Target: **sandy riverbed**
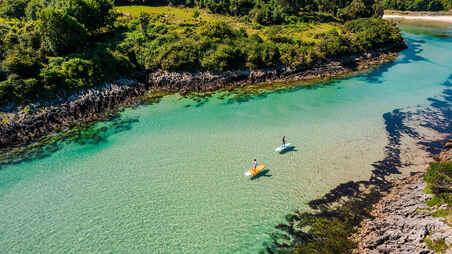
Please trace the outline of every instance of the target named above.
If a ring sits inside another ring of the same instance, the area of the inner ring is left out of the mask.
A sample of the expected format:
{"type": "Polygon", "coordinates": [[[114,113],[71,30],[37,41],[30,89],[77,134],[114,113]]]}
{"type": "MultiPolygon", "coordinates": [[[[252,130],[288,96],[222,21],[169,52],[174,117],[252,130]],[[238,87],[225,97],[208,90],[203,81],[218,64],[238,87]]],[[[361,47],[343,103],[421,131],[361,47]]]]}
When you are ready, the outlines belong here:
{"type": "Polygon", "coordinates": [[[386,14],[382,17],[385,19],[400,19],[415,20],[432,21],[448,23],[452,24],[452,15],[450,16],[419,16],[409,15],[411,16],[405,15],[386,15],[386,14]]]}

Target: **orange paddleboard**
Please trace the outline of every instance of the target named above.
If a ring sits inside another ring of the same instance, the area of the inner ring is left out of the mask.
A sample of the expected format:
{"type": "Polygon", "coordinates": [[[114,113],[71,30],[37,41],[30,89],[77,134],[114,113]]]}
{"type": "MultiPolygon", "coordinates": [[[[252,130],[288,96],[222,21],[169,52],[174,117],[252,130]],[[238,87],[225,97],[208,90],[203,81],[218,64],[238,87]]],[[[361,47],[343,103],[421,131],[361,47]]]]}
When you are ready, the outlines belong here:
{"type": "Polygon", "coordinates": [[[265,169],[265,166],[264,165],[260,165],[258,166],[254,169],[250,169],[249,171],[245,172],[245,176],[255,176],[261,172],[265,169]]]}

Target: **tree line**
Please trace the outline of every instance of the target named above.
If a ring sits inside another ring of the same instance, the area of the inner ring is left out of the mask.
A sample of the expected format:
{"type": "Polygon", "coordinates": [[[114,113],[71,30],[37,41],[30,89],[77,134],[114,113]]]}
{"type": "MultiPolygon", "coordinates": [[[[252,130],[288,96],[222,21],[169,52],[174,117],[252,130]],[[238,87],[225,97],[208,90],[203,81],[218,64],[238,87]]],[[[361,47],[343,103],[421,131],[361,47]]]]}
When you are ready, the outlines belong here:
{"type": "Polygon", "coordinates": [[[248,16],[254,21],[261,24],[280,24],[297,16],[301,13],[323,12],[332,14],[344,20],[376,16],[383,16],[383,4],[382,0],[165,0],[158,1],[150,0],[116,0],[115,4],[144,4],[157,5],[166,4],[168,5],[197,7],[207,9],[214,13],[238,16],[248,16]]]}
{"type": "MultiPolygon", "coordinates": [[[[283,26],[291,29],[295,32],[315,28],[316,24],[306,24],[295,18],[285,25],[269,26],[256,24],[251,21],[246,24],[256,28],[253,33],[226,23],[219,18],[205,22],[196,17],[196,9],[186,9],[193,12],[193,17],[190,22],[175,24],[170,19],[172,15],[157,15],[151,16],[143,13],[138,17],[125,16],[116,10],[111,0],[3,0],[0,4],[0,104],[21,103],[69,95],[75,91],[95,86],[138,71],[185,71],[194,72],[205,71],[216,72],[274,67],[284,65],[309,65],[331,58],[344,56],[362,52],[389,44],[398,47],[404,45],[400,32],[395,26],[379,18],[361,18],[347,21],[343,24],[336,20],[328,31],[316,33],[315,38],[307,41],[287,33],[283,35],[279,32],[283,26]]],[[[290,6],[299,4],[299,1],[276,2],[290,6]]]]}
{"type": "Polygon", "coordinates": [[[385,8],[388,9],[407,11],[435,11],[448,10],[452,9],[452,0],[385,0],[384,3],[385,8]]]}

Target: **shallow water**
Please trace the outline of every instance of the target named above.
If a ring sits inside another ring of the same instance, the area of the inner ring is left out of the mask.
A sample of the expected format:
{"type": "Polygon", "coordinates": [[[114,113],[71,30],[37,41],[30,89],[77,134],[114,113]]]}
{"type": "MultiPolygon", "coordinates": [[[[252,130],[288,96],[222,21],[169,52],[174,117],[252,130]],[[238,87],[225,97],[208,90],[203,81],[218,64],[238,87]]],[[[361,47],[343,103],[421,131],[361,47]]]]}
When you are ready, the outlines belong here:
{"type": "MultiPolygon", "coordinates": [[[[338,184],[351,180],[369,179],[372,163],[383,159],[387,136],[382,115],[395,109],[413,110],[430,105],[429,98],[440,96],[452,74],[452,41],[449,30],[415,30],[411,27],[403,27],[408,33],[404,34],[410,48],[402,52],[397,60],[359,76],[313,87],[268,93],[245,100],[220,99],[218,94],[201,105],[195,101],[174,96],[167,97],[157,104],[125,110],[120,117],[124,119],[136,119],[131,129],[109,135],[106,141],[96,144],[68,144],[49,157],[4,167],[0,171],[0,253],[123,253],[130,252],[153,253],[255,253],[262,249],[275,225],[283,220],[284,215],[296,208],[308,209],[307,202],[320,197],[338,184]],[[266,175],[252,181],[243,176],[254,158],[270,170],[266,175]],[[296,146],[295,150],[282,155],[273,152],[283,134],[296,146]]],[[[113,123],[99,123],[110,128],[113,123]]]]}

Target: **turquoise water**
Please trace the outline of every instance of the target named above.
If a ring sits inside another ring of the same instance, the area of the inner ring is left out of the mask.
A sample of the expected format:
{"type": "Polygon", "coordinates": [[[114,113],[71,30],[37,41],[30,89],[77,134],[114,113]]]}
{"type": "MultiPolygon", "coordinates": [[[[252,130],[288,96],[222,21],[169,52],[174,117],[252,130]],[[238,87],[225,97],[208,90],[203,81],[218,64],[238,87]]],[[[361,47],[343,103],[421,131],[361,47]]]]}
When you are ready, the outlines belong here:
{"type": "MultiPolygon", "coordinates": [[[[338,184],[352,180],[368,179],[372,168],[370,164],[384,158],[384,147],[387,143],[383,114],[398,108],[408,110],[429,106],[428,98],[439,96],[444,89],[443,84],[452,73],[452,38],[407,30],[405,37],[410,47],[394,62],[380,67],[367,74],[314,87],[269,93],[240,102],[214,97],[202,104],[175,96],[167,97],[157,104],[130,109],[122,113],[121,119],[137,119],[130,130],[115,133],[99,144],[67,144],[49,157],[5,167],[0,170],[0,253],[255,253],[262,249],[275,225],[283,220],[284,215],[296,208],[308,209],[307,202],[320,197],[338,184]],[[243,175],[254,158],[271,170],[266,175],[251,181],[243,175]],[[296,146],[296,150],[282,155],[273,152],[285,134],[288,141],[296,146]]],[[[112,123],[99,123],[108,127],[112,123]]]]}

